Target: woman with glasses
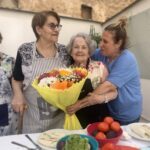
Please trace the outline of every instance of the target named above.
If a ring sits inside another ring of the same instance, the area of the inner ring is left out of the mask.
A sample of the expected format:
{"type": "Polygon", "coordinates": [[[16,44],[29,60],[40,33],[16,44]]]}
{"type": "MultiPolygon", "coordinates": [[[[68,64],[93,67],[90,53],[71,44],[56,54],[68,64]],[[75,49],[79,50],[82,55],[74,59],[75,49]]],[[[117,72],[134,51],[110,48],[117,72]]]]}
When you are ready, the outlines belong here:
{"type": "Polygon", "coordinates": [[[42,132],[49,129],[58,128],[62,128],[64,120],[64,113],[60,110],[52,106],[43,100],[36,90],[31,86],[33,79],[37,76],[54,68],[59,68],[63,67],[68,64],[69,58],[65,46],[57,43],[60,29],[61,29],[60,18],[56,12],[50,11],[45,11],[35,14],[32,20],[32,27],[37,40],[35,42],[27,43],[21,45],[18,50],[16,61],[13,74],[13,78],[12,82],[13,84],[14,96],[12,102],[13,107],[15,111],[25,115],[23,115],[23,124],[22,133],[29,133],[42,132]]]}
{"type": "MultiPolygon", "coordinates": [[[[13,95],[11,85],[12,70],[14,66],[14,62],[15,62],[14,58],[13,58],[9,56],[4,53],[0,52],[0,136],[8,135],[12,134],[16,134],[17,132],[17,114],[15,113],[14,112],[11,105],[12,93],[13,95]]],[[[0,32],[0,44],[2,40],[2,36],[0,32]]]]}

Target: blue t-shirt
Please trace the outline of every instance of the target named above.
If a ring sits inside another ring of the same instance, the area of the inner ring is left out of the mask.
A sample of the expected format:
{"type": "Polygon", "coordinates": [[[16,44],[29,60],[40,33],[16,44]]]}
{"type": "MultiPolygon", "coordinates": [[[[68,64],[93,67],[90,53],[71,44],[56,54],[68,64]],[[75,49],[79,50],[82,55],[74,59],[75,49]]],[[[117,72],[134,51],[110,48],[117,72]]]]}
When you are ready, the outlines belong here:
{"type": "Polygon", "coordinates": [[[107,80],[116,86],[118,91],[118,95],[116,99],[108,103],[108,107],[111,115],[116,119],[121,121],[125,121],[129,122],[134,120],[138,118],[141,114],[142,110],[142,97],[140,83],[140,77],[137,62],[133,54],[129,51],[128,50],[124,50],[119,57],[118,57],[110,63],[109,62],[107,57],[102,55],[99,49],[97,49],[94,54],[93,53],[92,59],[101,61],[107,66],[109,73],[107,80]]]}

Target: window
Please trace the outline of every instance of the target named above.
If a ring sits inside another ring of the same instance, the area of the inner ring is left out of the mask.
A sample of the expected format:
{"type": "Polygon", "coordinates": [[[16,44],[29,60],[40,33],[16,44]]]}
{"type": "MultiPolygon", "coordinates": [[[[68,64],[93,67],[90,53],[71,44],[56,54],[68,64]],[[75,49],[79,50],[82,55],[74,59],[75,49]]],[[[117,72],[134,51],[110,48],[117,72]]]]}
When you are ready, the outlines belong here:
{"type": "Polygon", "coordinates": [[[81,17],[85,19],[92,19],[92,7],[90,7],[85,5],[81,5],[81,17]]]}

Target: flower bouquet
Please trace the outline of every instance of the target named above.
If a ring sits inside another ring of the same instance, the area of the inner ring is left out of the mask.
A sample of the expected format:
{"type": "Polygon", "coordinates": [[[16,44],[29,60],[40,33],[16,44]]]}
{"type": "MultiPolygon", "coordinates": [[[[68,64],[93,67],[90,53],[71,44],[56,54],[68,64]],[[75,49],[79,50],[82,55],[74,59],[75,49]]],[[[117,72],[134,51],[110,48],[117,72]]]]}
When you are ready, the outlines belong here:
{"type": "Polygon", "coordinates": [[[86,69],[80,68],[63,68],[61,69],[55,69],[49,72],[43,74],[38,77],[33,81],[32,85],[39,93],[43,98],[46,101],[55,107],[57,107],[64,111],[66,114],[65,116],[64,129],[75,130],[81,129],[82,128],[75,114],[71,116],[66,113],[66,107],[73,104],[77,101],[80,94],[81,90],[88,75],[88,71],[86,69]]]}

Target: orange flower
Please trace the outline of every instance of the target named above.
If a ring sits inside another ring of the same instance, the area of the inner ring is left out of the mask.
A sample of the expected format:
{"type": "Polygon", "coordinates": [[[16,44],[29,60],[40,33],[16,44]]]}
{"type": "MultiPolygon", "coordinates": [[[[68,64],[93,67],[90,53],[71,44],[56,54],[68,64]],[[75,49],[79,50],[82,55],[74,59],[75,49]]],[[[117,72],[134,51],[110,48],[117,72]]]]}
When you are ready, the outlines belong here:
{"type": "Polygon", "coordinates": [[[74,81],[66,81],[68,82],[67,85],[68,88],[72,86],[73,82],[74,81]]]}
{"type": "Polygon", "coordinates": [[[63,82],[57,81],[50,87],[57,89],[59,89],[63,90],[67,88],[68,86],[68,82],[66,81],[61,81],[63,82]]]}
{"type": "Polygon", "coordinates": [[[60,75],[63,76],[68,76],[73,73],[67,70],[63,70],[63,69],[59,71],[60,75]]]}

